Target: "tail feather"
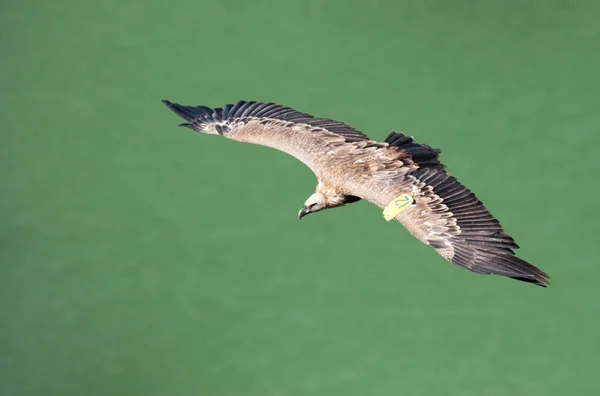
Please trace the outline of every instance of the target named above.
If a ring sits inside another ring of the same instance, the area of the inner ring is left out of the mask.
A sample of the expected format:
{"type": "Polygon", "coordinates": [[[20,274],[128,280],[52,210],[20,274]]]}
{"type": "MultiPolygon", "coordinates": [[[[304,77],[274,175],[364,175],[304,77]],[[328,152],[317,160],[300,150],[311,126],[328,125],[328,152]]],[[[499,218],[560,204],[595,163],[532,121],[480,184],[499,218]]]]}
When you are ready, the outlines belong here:
{"type": "Polygon", "coordinates": [[[439,162],[439,155],[441,150],[433,148],[425,144],[415,143],[412,137],[406,136],[400,132],[392,131],[386,138],[384,142],[389,144],[390,147],[395,147],[408,153],[412,158],[414,162],[418,164],[422,168],[426,168],[443,169],[445,166],[439,162]]]}

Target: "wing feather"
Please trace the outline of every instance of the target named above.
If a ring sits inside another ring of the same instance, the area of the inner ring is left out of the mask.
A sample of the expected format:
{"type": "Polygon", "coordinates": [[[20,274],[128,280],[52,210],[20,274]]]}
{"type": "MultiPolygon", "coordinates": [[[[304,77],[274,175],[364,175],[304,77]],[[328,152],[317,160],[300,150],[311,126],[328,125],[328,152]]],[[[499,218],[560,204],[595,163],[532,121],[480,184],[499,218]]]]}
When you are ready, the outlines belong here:
{"type": "Polygon", "coordinates": [[[188,121],[200,132],[207,132],[203,130],[215,123],[230,123],[234,124],[244,118],[250,118],[263,119],[274,122],[281,121],[288,121],[298,124],[305,124],[311,127],[315,130],[319,128],[324,130],[329,133],[333,133],[353,141],[360,140],[370,140],[365,134],[346,124],[338,121],[322,118],[316,118],[309,114],[300,112],[288,107],[285,107],[274,103],[252,102],[241,101],[235,104],[229,104],[221,108],[212,109],[205,106],[184,106],[164,100],[163,103],[170,109],[188,121]]]}
{"type": "Polygon", "coordinates": [[[433,231],[426,223],[432,215],[440,210],[440,206],[427,203],[419,217],[410,217],[408,228],[415,227],[425,228],[424,242],[428,243],[453,263],[478,273],[502,275],[543,286],[549,285],[550,277],[538,268],[515,256],[513,249],[519,248],[512,237],[506,234],[499,222],[487,209],[475,195],[445,171],[440,169],[422,168],[408,175],[414,179],[415,184],[424,195],[430,194],[439,198],[442,212],[447,214],[446,231],[441,233],[433,231]],[[456,228],[452,229],[453,224],[456,228]]]}
{"type": "Polygon", "coordinates": [[[340,144],[369,141],[368,136],[348,125],[334,120],[322,118],[316,118],[309,114],[300,112],[274,103],[252,102],[241,101],[235,104],[229,104],[221,108],[212,109],[205,106],[185,106],[164,100],[166,106],[188,122],[182,126],[207,134],[218,134],[237,141],[262,145],[274,148],[292,155],[310,167],[316,173],[320,172],[315,163],[330,149],[332,144],[340,144]]]}

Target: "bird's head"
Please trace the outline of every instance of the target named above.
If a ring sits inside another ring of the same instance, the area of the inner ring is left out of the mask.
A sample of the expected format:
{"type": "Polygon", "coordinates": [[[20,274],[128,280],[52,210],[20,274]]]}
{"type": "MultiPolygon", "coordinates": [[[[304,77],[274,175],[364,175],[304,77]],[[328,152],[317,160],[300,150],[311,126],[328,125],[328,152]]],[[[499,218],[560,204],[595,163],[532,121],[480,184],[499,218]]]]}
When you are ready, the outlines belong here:
{"type": "Polygon", "coordinates": [[[299,211],[298,216],[299,219],[310,213],[317,212],[327,208],[328,206],[326,197],[320,192],[316,192],[308,198],[304,204],[303,208],[299,211]]]}

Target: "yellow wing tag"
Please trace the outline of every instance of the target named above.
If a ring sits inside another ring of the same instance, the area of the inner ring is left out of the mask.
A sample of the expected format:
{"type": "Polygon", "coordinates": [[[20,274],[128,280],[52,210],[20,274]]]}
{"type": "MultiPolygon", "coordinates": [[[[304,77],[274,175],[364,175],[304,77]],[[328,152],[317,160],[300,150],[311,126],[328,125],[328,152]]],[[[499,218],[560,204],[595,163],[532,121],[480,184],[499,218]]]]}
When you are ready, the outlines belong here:
{"type": "Polygon", "coordinates": [[[400,213],[409,207],[414,201],[411,195],[406,194],[402,194],[390,202],[383,212],[383,215],[386,221],[389,221],[393,219],[400,213]]]}

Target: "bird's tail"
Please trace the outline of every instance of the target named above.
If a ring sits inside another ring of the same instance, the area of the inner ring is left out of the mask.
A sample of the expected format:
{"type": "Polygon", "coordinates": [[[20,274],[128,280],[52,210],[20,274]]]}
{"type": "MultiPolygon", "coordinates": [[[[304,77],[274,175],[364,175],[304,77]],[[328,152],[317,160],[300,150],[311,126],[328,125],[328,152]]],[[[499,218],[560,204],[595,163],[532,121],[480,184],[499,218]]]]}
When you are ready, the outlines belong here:
{"type": "Polygon", "coordinates": [[[401,132],[391,131],[383,142],[388,143],[389,147],[394,147],[409,154],[414,162],[418,164],[421,168],[425,167],[439,169],[443,169],[445,166],[439,162],[439,155],[441,150],[433,148],[425,144],[415,143],[413,138],[405,135],[401,132]]]}

